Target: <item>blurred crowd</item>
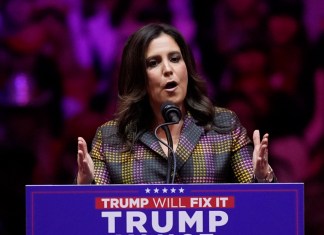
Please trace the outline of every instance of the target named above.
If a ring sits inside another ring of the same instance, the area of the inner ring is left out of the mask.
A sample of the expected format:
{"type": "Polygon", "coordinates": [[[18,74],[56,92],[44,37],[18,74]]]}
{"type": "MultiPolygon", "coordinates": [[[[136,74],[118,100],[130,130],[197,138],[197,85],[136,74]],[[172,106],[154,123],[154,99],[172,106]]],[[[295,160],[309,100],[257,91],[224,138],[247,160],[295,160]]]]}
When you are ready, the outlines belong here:
{"type": "Polygon", "coordinates": [[[142,25],[152,22],[163,22],[171,24],[178,28],[192,48],[199,72],[208,84],[209,95],[215,104],[235,111],[251,137],[254,128],[270,134],[270,161],[280,182],[305,182],[305,234],[324,234],[324,204],[322,200],[324,193],[324,1],[318,0],[109,0],[0,0],[0,153],[1,159],[0,234],[25,234],[25,184],[72,184],[76,171],[77,136],[83,136],[90,144],[98,126],[113,117],[117,99],[116,82],[121,52],[127,37],[142,25]]]}

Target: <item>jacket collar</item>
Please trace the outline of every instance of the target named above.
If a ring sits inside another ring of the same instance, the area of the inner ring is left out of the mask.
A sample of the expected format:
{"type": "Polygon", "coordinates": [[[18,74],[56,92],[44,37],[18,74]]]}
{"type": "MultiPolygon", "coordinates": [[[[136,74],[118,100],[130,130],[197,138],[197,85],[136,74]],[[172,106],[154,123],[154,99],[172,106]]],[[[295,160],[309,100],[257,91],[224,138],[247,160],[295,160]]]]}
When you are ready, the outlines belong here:
{"type": "MultiPolygon", "coordinates": [[[[193,150],[196,146],[201,136],[204,132],[203,127],[197,125],[196,122],[190,114],[186,114],[184,121],[184,124],[181,133],[179,142],[176,150],[177,160],[177,170],[179,170],[188,159],[190,157],[193,150]]],[[[142,143],[162,157],[167,159],[166,155],[163,151],[157,139],[152,131],[146,131],[139,139],[142,143]]]]}

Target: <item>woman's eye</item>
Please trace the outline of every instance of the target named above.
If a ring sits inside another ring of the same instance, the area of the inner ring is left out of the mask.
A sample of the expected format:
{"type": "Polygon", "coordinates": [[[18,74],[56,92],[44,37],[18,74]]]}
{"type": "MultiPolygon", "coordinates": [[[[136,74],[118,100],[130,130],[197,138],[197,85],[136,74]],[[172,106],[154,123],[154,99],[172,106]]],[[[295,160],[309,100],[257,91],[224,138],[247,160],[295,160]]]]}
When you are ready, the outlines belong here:
{"type": "Polygon", "coordinates": [[[179,56],[172,56],[170,59],[170,61],[176,63],[180,61],[181,57],[179,56]]]}
{"type": "Polygon", "coordinates": [[[147,67],[151,68],[157,66],[158,64],[157,60],[151,60],[147,61],[146,65],[147,63],[147,67]]]}

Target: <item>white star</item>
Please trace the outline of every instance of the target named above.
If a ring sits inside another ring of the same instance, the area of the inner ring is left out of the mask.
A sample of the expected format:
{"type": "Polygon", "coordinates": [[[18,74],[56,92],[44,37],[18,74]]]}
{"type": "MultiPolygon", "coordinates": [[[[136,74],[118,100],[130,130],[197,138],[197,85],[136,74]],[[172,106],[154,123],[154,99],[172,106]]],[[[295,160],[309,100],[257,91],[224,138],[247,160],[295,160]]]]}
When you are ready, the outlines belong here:
{"type": "Polygon", "coordinates": [[[158,187],[157,189],[156,187],[154,190],[154,193],[158,193],[159,191],[158,187]]]}
{"type": "Polygon", "coordinates": [[[168,191],[168,189],[164,187],[163,190],[162,188],[163,193],[167,193],[168,191]]]}
{"type": "Polygon", "coordinates": [[[179,190],[180,193],[184,193],[184,189],[181,187],[179,190]]]}
{"type": "Polygon", "coordinates": [[[150,189],[148,188],[146,188],[145,191],[148,195],[150,193],[150,189]]]}
{"type": "Polygon", "coordinates": [[[171,193],[175,193],[176,191],[177,190],[173,187],[171,190],[171,193]]]}

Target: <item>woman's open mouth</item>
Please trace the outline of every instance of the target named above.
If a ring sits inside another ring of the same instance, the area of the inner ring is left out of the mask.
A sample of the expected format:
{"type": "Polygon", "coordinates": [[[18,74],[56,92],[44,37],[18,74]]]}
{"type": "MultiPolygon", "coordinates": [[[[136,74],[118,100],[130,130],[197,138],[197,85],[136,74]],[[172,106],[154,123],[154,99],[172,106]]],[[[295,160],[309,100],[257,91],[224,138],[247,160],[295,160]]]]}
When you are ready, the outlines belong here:
{"type": "Polygon", "coordinates": [[[172,81],[170,82],[169,82],[165,85],[164,89],[168,91],[174,91],[178,85],[177,82],[173,81],[172,81]]]}

